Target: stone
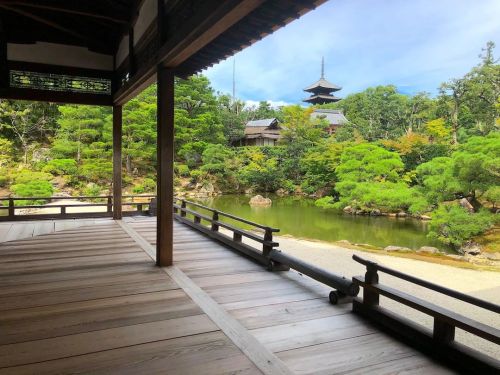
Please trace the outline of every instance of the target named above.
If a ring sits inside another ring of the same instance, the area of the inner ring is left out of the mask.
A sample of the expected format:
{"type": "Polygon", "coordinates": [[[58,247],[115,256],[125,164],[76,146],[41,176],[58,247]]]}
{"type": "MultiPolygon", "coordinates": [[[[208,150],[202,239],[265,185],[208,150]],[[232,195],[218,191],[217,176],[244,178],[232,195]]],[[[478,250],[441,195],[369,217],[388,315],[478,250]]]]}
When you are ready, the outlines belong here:
{"type": "Polygon", "coordinates": [[[398,215],[395,213],[388,213],[387,216],[390,217],[395,217],[398,215]]]}
{"type": "Polygon", "coordinates": [[[373,209],[370,213],[371,216],[381,216],[381,211],[378,209],[373,209]]]}
{"type": "Polygon", "coordinates": [[[493,253],[487,252],[483,252],[482,255],[487,259],[491,260],[500,261],[500,253],[497,252],[493,253]]]}
{"type": "Polygon", "coordinates": [[[384,248],[384,251],[391,252],[397,252],[402,251],[400,252],[413,251],[410,248],[398,246],[388,246],[384,248]]]}
{"type": "Polygon", "coordinates": [[[397,213],[397,217],[403,217],[401,218],[407,217],[407,213],[402,211],[397,213]]]}
{"type": "Polygon", "coordinates": [[[460,253],[464,255],[477,255],[481,254],[482,251],[480,245],[472,241],[469,241],[464,244],[458,251],[460,253]]]}
{"type": "Polygon", "coordinates": [[[417,251],[417,252],[422,253],[428,253],[433,254],[440,253],[440,251],[438,248],[429,246],[421,246],[417,251]]]}
{"type": "Polygon", "coordinates": [[[270,198],[266,198],[260,195],[256,195],[250,199],[249,204],[252,206],[270,206],[272,205],[272,201],[270,198]]]}
{"type": "Polygon", "coordinates": [[[420,215],[419,219],[420,218],[422,220],[431,220],[431,217],[427,215],[420,215]]]}
{"type": "Polygon", "coordinates": [[[284,196],[288,195],[288,191],[284,190],[286,189],[281,188],[277,190],[276,193],[279,196],[284,196]]]}
{"type": "Polygon", "coordinates": [[[474,208],[470,202],[465,198],[461,198],[463,199],[460,199],[459,204],[469,212],[472,213],[474,212],[474,208]]]}
{"type": "Polygon", "coordinates": [[[346,206],[343,210],[344,213],[351,214],[353,213],[353,208],[350,206],[346,206]]]}

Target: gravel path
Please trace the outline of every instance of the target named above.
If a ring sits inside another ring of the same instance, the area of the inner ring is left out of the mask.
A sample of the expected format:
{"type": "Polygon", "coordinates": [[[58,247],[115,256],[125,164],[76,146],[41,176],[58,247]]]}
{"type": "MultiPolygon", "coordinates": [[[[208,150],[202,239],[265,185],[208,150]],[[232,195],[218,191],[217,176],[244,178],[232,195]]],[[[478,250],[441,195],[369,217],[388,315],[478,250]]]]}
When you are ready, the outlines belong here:
{"type": "MultiPolygon", "coordinates": [[[[470,270],[422,261],[380,254],[371,253],[344,248],[328,243],[295,239],[288,237],[276,237],[280,244],[279,248],[285,252],[347,277],[364,274],[366,268],[352,259],[352,255],[356,254],[362,257],[412,275],[480,298],[500,304],[500,272],[470,270]]],[[[500,329],[500,316],[494,313],[448,297],[385,274],[379,274],[380,282],[442,306],[463,315],[500,329]]],[[[487,341],[471,335],[457,328],[456,337],[457,341],[496,358],[500,358],[500,347],[487,341]]],[[[429,316],[395,302],[382,297],[381,305],[399,313],[431,329],[433,321],[429,316]]]]}

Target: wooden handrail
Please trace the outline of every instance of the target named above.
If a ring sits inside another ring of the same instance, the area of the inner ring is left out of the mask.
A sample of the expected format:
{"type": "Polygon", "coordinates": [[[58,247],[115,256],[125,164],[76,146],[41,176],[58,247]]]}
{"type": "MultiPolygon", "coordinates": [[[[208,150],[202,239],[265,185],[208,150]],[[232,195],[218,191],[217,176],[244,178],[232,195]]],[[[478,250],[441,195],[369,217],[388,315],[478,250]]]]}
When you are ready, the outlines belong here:
{"type": "Polygon", "coordinates": [[[483,355],[469,348],[458,345],[455,341],[455,329],[459,328],[496,344],[500,346],[500,330],[461,315],[442,306],[437,305],[415,296],[379,283],[378,271],[384,273],[473,305],[496,313],[500,313],[500,306],[494,303],[486,301],[430,282],[378,264],[353,254],[353,260],[366,266],[366,275],[353,277],[353,282],[363,288],[363,300],[354,299],[353,304],[353,310],[371,319],[393,331],[434,354],[441,353],[453,362],[459,358],[461,363],[469,368],[474,368],[485,365],[487,369],[498,367],[500,362],[490,363],[490,359],[484,360],[483,355]],[[434,320],[433,331],[429,333],[404,317],[393,313],[379,306],[379,299],[380,295],[395,301],[431,316],[434,320]]]}
{"type": "Polygon", "coordinates": [[[212,213],[216,212],[220,215],[252,226],[265,230],[268,230],[272,232],[278,232],[281,230],[274,228],[257,223],[248,220],[237,216],[208,207],[196,202],[191,201],[179,198],[174,198],[174,201],[184,202],[187,204],[206,210],[212,212],[212,213]]]}
{"type": "Polygon", "coordinates": [[[500,305],[477,298],[439,285],[401,272],[367,260],[355,255],[352,257],[355,261],[364,265],[372,267],[381,272],[386,273],[414,284],[419,285],[424,287],[471,304],[478,306],[496,313],[500,313],[500,305]]]}
{"type": "Polygon", "coordinates": [[[196,203],[177,198],[175,201],[181,204],[174,204],[174,213],[177,220],[194,228],[242,253],[253,258],[265,266],[271,271],[285,271],[292,268],[318,281],[335,289],[329,293],[330,302],[335,304],[342,300],[350,300],[359,293],[359,287],[351,280],[284,253],[276,248],[279,244],[273,240],[273,233],[279,231],[278,229],[267,227],[196,203]],[[233,218],[237,221],[247,224],[248,223],[264,230],[263,237],[219,220],[220,216],[233,218]],[[241,242],[243,237],[248,238],[262,244],[262,251],[241,242]],[[212,213],[211,216],[187,207],[188,204],[212,213]],[[220,226],[232,232],[232,238],[220,232],[220,226]],[[202,225],[202,221],[208,222],[209,226],[202,225]],[[191,220],[187,215],[193,216],[191,220]]]}
{"type": "MultiPolygon", "coordinates": [[[[45,219],[99,217],[107,217],[113,214],[113,195],[107,195],[105,196],[84,196],[62,197],[0,197],[0,201],[8,201],[8,205],[4,206],[0,205],[0,213],[3,210],[8,210],[7,216],[0,216],[0,221],[30,220],[45,219]],[[50,204],[52,205],[36,204],[15,205],[15,202],[24,201],[36,201],[38,200],[50,201],[59,200],[102,200],[102,202],[85,203],[77,204],[50,204]],[[49,213],[36,213],[16,214],[16,210],[29,209],[39,209],[42,208],[58,208],[59,212],[49,213]],[[106,211],[100,212],[67,212],[67,208],[85,208],[88,207],[107,207],[106,211]]],[[[124,198],[135,198],[143,201],[127,202],[122,202],[121,206],[136,206],[136,211],[127,211],[125,215],[143,215],[148,214],[149,210],[144,208],[144,206],[149,207],[150,201],[144,201],[141,199],[155,197],[155,195],[125,195],[124,198]]]]}

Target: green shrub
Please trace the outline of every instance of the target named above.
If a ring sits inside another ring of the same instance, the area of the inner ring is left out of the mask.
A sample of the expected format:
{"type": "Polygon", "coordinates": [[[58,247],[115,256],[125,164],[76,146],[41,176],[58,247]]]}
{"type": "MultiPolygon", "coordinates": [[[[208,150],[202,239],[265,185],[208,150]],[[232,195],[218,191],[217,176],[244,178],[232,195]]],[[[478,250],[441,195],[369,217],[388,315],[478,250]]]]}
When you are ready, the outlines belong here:
{"type": "Polygon", "coordinates": [[[104,189],[103,187],[98,185],[94,183],[91,183],[89,184],[83,188],[82,192],[84,196],[101,196],[104,189]]]}
{"type": "Polygon", "coordinates": [[[145,189],[143,185],[141,184],[139,184],[137,185],[132,188],[132,192],[135,194],[140,194],[144,193],[145,189]]]}
{"type": "Polygon", "coordinates": [[[200,179],[205,173],[203,171],[195,169],[190,171],[190,176],[193,182],[198,182],[200,179]]]}
{"type": "MultiPolygon", "coordinates": [[[[48,197],[52,196],[54,190],[52,185],[49,181],[35,180],[24,183],[20,183],[12,185],[10,189],[16,197],[48,197]]],[[[42,199],[40,200],[36,200],[34,201],[30,200],[23,201],[25,200],[16,201],[16,205],[21,205],[42,204],[46,201],[42,199]]]]}
{"type": "Polygon", "coordinates": [[[430,223],[430,231],[427,237],[436,239],[457,249],[473,237],[485,231],[493,225],[498,219],[495,214],[490,213],[486,210],[481,210],[477,213],[471,213],[459,205],[454,204],[452,205],[440,205],[436,211],[432,215],[432,219],[430,223]]]}
{"type": "Polygon", "coordinates": [[[296,187],[294,183],[290,180],[283,180],[281,186],[282,184],[282,188],[289,193],[291,193],[295,192],[296,187]]]}
{"type": "Polygon", "coordinates": [[[73,159],[53,159],[48,162],[43,168],[43,172],[47,172],[56,175],[72,175],[76,174],[78,169],[76,161],[73,159]]]}
{"type": "Polygon", "coordinates": [[[338,203],[335,202],[333,197],[331,196],[326,196],[322,198],[316,200],[314,204],[318,207],[328,209],[332,209],[339,208],[339,207],[338,203]]]}
{"type": "Polygon", "coordinates": [[[184,177],[188,177],[190,174],[190,170],[187,164],[176,164],[175,168],[175,172],[180,176],[184,177]]]}
{"type": "Polygon", "coordinates": [[[150,192],[155,192],[157,186],[156,181],[150,178],[146,178],[143,180],[143,184],[145,191],[150,192]]]}
{"type": "Polygon", "coordinates": [[[26,184],[30,182],[37,181],[45,181],[50,182],[53,178],[53,176],[49,173],[43,172],[39,172],[27,170],[22,170],[14,175],[13,179],[15,184],[26,184]]]}
{"type": "Polygon", "coordinates": [[[0,187],[3,187],[7,186],[10,181],[10,178],[6,175],[0,175],[0,187]]]}

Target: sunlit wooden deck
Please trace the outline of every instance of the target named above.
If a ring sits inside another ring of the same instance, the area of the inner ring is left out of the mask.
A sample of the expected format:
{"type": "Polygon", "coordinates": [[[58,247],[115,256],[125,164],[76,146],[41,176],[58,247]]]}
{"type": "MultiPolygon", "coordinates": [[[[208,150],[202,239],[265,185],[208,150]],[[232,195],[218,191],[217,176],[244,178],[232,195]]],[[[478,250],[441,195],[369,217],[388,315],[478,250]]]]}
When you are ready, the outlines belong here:
{"type": "Polygon", "coordinates": [[[331,306],[327,297],[330,289],[293,271],[274,273],[181,224],[175,223],[175,268],[167,269],[156,268],[148,252],[148,243],[153,245],[156,238],[154,219],[130,218],[121,225],[112,221],[0,244],[0,374],[85,373],[153,374],[294,373],[306,374],[369,373],[401,373],[442,374],[451,372],[407,346],[381,332],[351,312],[351,305],[331,306]]]}

